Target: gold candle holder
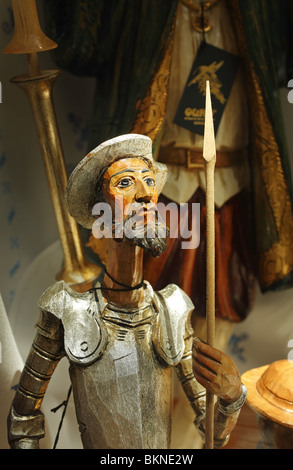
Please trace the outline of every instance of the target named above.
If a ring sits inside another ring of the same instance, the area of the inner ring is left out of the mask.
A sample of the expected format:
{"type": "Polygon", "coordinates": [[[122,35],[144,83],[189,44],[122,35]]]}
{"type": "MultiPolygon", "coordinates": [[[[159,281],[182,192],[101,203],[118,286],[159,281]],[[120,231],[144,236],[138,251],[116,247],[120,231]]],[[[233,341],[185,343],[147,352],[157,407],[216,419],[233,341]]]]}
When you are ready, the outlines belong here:
{"type": "Polygon", "coordinates": [[[67,183],[67,172],[52,97],[52,90],[54,82],[61,72],[57,70],[40,70],[37,53],[57,47],[56,43],[44,35],[40,27],[35,0],[12,0],[15,24],[15,32],[11,41],[2,52],[10,54],[26,54],[28,65],[28,73],[11,79],[12,83],[17,84],[26,94],[29,100],[32,111],[43,158],[45,168],[64,258],[63,268],[56,276],[57,280],[63,280],[76,290],[81,291],[88,289],[100,272],[100,267],[91,263],[86,259],[83,248],[78,225],[68,212],[65,203],[65,191],[67,183]]]}

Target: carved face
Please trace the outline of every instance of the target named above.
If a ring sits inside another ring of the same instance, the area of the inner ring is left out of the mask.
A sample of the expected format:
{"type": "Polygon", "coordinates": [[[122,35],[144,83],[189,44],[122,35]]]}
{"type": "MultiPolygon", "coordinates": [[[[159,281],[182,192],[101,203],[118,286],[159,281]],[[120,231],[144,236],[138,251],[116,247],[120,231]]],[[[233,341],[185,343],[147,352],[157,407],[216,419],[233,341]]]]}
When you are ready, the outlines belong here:
{"type": "Polygon", "coordinates": [[[158,192],[156,187],[155,176],[144,159],[131,157],[118,160],[109,167],[104,176],[103,185],[103,192],[105,200],[111,207],[113,215],[113,233],[123,229],[125,235],[127,239],[131,239],[138,245],[151,252],[153,256],[158,256],[165,249],[166,227],[162,222],[156,209],[156,205],[158,200],[158,192]]]}
{"type": "Polygon", "coordinates": [[[125,208],[129,204],[137,202],[143,202],[156,204],[158,199],[158,194],[155,181],[155,176],[145,161],[139,158],[124,158],[113,163],[104,175],[104,187],[103,185],[105,199],[112,207],[114,202],[115,198],[119,200],[121,205],[125,208]]]}

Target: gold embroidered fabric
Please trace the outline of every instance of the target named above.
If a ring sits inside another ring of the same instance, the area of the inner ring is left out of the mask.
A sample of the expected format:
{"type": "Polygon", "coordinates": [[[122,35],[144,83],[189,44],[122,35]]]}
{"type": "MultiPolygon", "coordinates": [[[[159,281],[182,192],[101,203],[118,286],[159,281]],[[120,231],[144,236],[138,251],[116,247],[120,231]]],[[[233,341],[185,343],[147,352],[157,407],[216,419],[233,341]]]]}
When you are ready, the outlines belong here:
{"type": "Polygon", "coordinates": [[[253,80],[255,87],[255,92],[256,98],[254,102],[254,107],[258,109],[258,115],[256,109],[252,112],[255,116],[256,134],[256,139],[255,144],[263,179],[275,222],[279,240],[272,245],[271,248],[261,254],[259,265],[259,273],[261,282],[263,287],[267,288],[277,281],[281,280],[293,270],[293,253],[292,249],[293,237],[293,225],[292,208],[287,185],[284,176],[279,150],[274,135],[272,127],[267,115],[262,95],[254,73],[253,80]]]}
{"type": "Polygon", "coordinates": [[[146,95],[142,100],[137,103],[137,117],[132,132],[144,134],[151,138],[154,143],[159,134],[162,126],[166,111],[167,98],[168,94],[168,87],[170,74],[171,56],[173,46],[174,32],[174,26],[173,24],[172,32],[170,36],[168,47],[166,49],[165,55],[146,95]]]}
{"type": "Polygon", "coordinates": [[[236,32],[241,53],[245,60],[249,78],[248,87],[254,131],[254,148],[256,155],[255,165],[259,166],[259,171],[263,182],[274,220],[277,236],[277,240],[272,242],[271,246],[260,254],[259,267],[259,281],[262,288],[267,289],[276,282],[281,280],[293,270],[293,218],[292,207],[287,184],[285,178],[279,150],[271,123],[266,110],[260,85],[253,66],[248,54],[241,17],[241,13],[237,1],[229,2],[234,19],[236,32]]]}
{"type": "MultiPolygon", "coordinates": [[[[259,281],[262,288],[267,289],[276,282],[281,280],[293,270],[293,224],[292,207],[284,174],[279,150],[271,123],[268,117],[259,83],[252,64],[248,55],[239,7],[237,2],[229,2],[241,53],[248,64],[250,78],[249,89],[249,95],[251,106],[251,113],[254,125],[255,150],[261,175],[272,212],[277,234],[277,240],[273,242],[269,248],[261,253],[259,261],[259,281]]],[[[167,49],[165,56],[146,96],[138,105],[137,117],[133,131],[148,135],[154,142],[159,135],[165,115],[173,42],[172,36],[167,49]]]]}

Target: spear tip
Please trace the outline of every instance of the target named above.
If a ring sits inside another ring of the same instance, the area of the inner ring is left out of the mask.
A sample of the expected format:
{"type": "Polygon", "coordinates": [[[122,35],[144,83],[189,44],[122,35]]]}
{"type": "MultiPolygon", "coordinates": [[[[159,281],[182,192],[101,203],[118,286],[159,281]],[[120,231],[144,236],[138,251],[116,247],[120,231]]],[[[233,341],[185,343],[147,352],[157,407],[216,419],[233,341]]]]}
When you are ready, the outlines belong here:
{"type": "Polygon", "coordinates": [[[208,162],[216,158],[216,149],[214,129],[213,116],[210,88],[210,82],[206,80],[206,92],[205,125],[204,136],[203,151],[203,155],[204,159],[208,162]]]}

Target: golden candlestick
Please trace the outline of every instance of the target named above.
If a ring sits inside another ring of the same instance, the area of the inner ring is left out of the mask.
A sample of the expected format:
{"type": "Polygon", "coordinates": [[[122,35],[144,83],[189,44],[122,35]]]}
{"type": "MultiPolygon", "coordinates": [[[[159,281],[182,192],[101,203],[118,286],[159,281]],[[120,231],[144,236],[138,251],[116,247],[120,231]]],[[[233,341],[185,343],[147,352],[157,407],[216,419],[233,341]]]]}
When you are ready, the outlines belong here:
{"type": "Polygon", "coordinates": [[[90,263],[85,256],[77,223],[69,214],[65,205],[65,191],[67,183],[67,175],[65,162],[52,97],[52,88],[55,81],[61,72],[57,70],[40,70],[37,53],[55,48],[57,44],[46,36],[45,36],[40,27],[35,0],[12,0],[15,25],[15,32],[11,41],[2,52],[10,54],[26,54],[28,65],[28,73],[11,79],[11,82],[16,84],[24,90],[30,102],[40,144],[58,229],[64,257],[63,270],[56,276],[58,280],[62,279],[75,289],[79,291],[88,289],[94,279],[99,275],[100,269],[97,265],[90,263]]]}

